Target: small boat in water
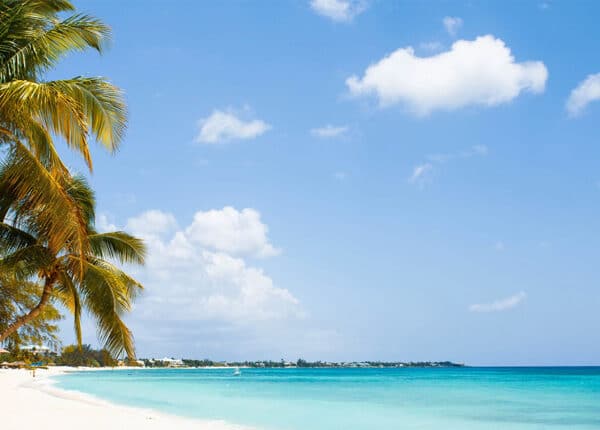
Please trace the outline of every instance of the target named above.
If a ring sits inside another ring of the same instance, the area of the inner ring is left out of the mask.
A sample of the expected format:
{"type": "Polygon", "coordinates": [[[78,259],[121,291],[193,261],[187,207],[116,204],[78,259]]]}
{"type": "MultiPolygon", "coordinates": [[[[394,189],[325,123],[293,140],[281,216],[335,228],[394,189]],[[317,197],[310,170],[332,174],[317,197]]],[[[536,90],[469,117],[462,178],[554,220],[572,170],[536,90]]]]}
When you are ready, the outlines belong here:
{"type": "Polygon", "coordinates": [[[236,367],[234,370],[233,376],[241,376],[241,372],[239,368],[240,367],[236,367]]]}

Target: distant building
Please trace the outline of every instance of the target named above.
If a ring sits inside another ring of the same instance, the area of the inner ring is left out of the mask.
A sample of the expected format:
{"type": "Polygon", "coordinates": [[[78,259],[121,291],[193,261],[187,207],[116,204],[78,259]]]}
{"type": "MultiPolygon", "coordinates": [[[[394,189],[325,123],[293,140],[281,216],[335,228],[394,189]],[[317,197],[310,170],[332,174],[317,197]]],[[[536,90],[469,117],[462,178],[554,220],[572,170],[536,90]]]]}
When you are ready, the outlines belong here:
{"type": "Polygon", "coordinates": [[[180,367],[184,366],[183,360],[181,359],[177,359],[169,358],[165,357],[165,358],[159,360],[157,360],[162,362],[168,367],[180,367]]]}

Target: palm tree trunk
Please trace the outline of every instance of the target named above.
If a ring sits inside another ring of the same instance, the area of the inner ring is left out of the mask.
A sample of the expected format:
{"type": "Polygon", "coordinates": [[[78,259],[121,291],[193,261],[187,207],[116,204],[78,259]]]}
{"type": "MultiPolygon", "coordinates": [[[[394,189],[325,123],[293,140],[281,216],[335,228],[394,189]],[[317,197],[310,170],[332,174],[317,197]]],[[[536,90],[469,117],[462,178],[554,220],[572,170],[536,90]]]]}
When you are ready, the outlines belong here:
{"type": "Polygon", "coordinates": [[[7,327],[5,331],[0,334],[0,344],[6,340],[11,335],[17,331],[21,327],[36,318],[41,312],[51,297],[56,280],[56,276],[54,274],[46,278],[42,295],[38,304],[26,314],[19,317],[7,327]]]}

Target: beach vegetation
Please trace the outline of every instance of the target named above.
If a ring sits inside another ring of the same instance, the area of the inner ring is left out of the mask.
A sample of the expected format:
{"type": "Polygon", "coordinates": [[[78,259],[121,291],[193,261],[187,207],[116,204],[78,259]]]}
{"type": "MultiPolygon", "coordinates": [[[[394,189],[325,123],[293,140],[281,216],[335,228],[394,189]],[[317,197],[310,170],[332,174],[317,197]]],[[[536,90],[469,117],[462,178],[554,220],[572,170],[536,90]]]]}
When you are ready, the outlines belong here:
{"type": "Polygon", "coordinates": [[[117,367],[118,362],[107,349],[93,349],[89,344],[79,345],[66,345],[62,350],[62,352],[56,360],[56,365],[71,366],[100,367],[117,367]]]}
{"type": "MultiPolygon", "coordinates": [[[[1,343],[23,326],[35,320],[52,301],[59,303],[72,313],[77,340],[81,345],[81,317],[84,309],[96,320],[99,338],[106,348],[117,356],[123,352],[130,357],[135,356],[132,333],[122,320],[122,316],[130,310],[134,299],[143,286],[115,264],[143,264],[146,250],[142,241],[122,231],[100,233],[95,230],[95,196],[84,179],[77,176],[71,178],[66,190],[81,209],[86,225],[85,235],[89,246],[83,253],[70,247],[68,242],[63,244],[54,243],[39,226],[38,212],[18,212],[20,201],[16,196],[13,200],[3,199],[10,217],[0,224],[0,248],[3,252],[0,261],[0,271],[13,274],[14,278],[26,282],[37,278],[43,285],[42,293],[37,304],[12,320],[0,335],[1,343]]],[[[0,184],[4,176],[4,168],[0,168],[0,184]]]]}
{"type": "Polygon", "coordinates": [[[90,143],[96,142],[113,154],[118,150],[126,127],[127,113],[122,91],[104,78],[75,76],[64,79],[47,79],[48,73],[68,54],[90,49],[103,53],[110,39],[110,28],[97,19],[77,12],[71,2],[64,0],[0,0],[0,273],[19,285],[29,305],[25,305],[24,297],[12,298],[0,319],[0,344],[15,341],[23,336],[54,335],[52,323],[57,318],[56,306],[64,307],[73,314],[77,341],[81,344],[81,314],[86,309],[97,323],[99,339],[111,353],[134,357],[133,337],[122,318],[141,288],[140,284],[120,269],[119,264],[142,264],[145,250],[141,241],[123,232],[100,233],[95,230],[95,202],[93,193],[83,177],[75,175],[62,161],[58,149],[59,142],[79,154],[88,170],[93,171],[90,143]]]}

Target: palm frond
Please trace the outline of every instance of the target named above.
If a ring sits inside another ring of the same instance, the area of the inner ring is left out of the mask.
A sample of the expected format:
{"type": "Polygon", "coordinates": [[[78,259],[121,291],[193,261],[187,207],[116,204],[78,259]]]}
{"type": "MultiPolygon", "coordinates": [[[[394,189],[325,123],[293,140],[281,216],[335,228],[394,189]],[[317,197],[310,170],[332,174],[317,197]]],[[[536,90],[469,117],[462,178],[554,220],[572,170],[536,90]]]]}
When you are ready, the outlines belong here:
{"type": "Polygon", "coordinates": [[[11,145],[15,142],[21,142],[27,145],[30,150],[49,171],[64,175],[68,175],[69,171],[63,163],[57,151],[52,137],[45,127],[33,118],[22,114],[13,115],[17,112],[11,111],[2,113],[7,127],[0,127],[0,134],[3,138],[3,142],[11,145]]]}
{"type": "Polygon", "coordinates": [[[88,182],[82,175],[75,175],[68,178],[66,187],[66,191],[80,210],[88,228],[94,224],[95,220],[95,195],[88,182]]]}
{"type": "Polygon", "coordinates": [[[86,263],[86,272],[84,282],[79,284],[82,301],[91,314],[96,320],[98,328],[98,337],[108,350],[119,356],[123,351],[130,357],[135,357],[133,337],[132,333],[122,320],[121,316],[131,309],[133,299],[136,293],[141,289],[141,285],[123,272],[106,262],[99,260],[94,260],[86,263]]]}
{"type": "Polygon", "coordinates": [[[21,280],[27,280],[36,275],[49,269],[50,266],[55,260],[52,254],[47,248],[42,245],[38,244],[19,249],[7,255],[0,259],[0,272],[9,273],[16,279],[21,280]]]}
{"type": "Polygon", "coordinates": [[[14,26],[10,38],[0,39],[0,82],[6,82],[13,79],[30,78],[53,67],[63,56],[72,51],[80,51],[91,48],[101,52],[105,43],[110,37],[110,29],[99,20],[89,16],[77,14],[68,17],[62,21],[54,23],[54,18],[39,21],[40,13],[33,13],[26,14],[22,18],[27,25],[22,32],[15,32],[14,26]]]}
{"type": "Polygon", "coordinates": [[[79,296],[79,293],[72,279],[64,272],[60,275],[59,282],[56,288],[56,298],[70,311],[73,316],[74,322],[74,330],[76,335],[77,343],[81,348],[82,342],[82,337],[81,320],[82,308],[79,296]]]}
{"type": "Polygon", "coordinates": [[[0,221],[0,255],[6,255],[20,249],[35,245],[37,242],[36,238],[14,226],[0,221]]]}
{"type": "Polygon", "coordinates": [[[71,79],[49,82],[56,89],[76,101],[82,106],[84,115],[89,124],[89,129],[98,142],[111,152],[117,150],[124,134],[127,121],[127,113],[122,91],[103,78],[76,77],[71,79]]]}
{"type": "Polygon", "coordinates": [[[117,151],[126,128],[127,114],[122,93],[119,89],[102,78],[89,78],[77,77],[72,79],[51,81],[42,83],[23,80],[16,80],[0,85],[0,111],[1,117],[9,118],[14,117],[29,118],[29,122],[37,121],[53,133],[64,138],[67,145],[81,154],[90,169],[93,167],[89,150],[88,139],[90,133],[100,143],[111,152],[117,151]]]}
{"type": "Polygon", "coordinates": [[[3,13],[8,13],[10,16],[15,15],[15,11],[9,12],[13,9],[17,8],[26,13],[33,13],[43,15],[52,15],[61,12],[73,11],[75,8],[71,2],[67,0],[2,0],[0,10],[0,16],[4,16],[3,13]]]}
{"type": "Polygon", "coordinates": [[[80,153],[90,168],[92,164],[88,144],[88,125],[82,105],[72,97],[60,91],[55,82],[35,82],[27,80],[14,80],[0,85],[0,113],[3,117],[7,111],[13,114],[37,119],[50,133],[63,137],[68,146],[80,153]]]}
{"type": "Polygon", "coordinates": [[[116,260],[123,264],[131,263],[138,264],[144,264],[146,252],[146,248],[143,241],[122,231],[115,231],[117,232],[100,233],[89,235],[89,242],[92,253],[99,258],[116,260]]]}
{"type": "Polygon", "coordinates": [[[77,202],[67,193],[65,180],[51,174],[22,144],[17,143],[12,154],[0,168],[0,195],[16,196],[18,200],[18,206],[14,207],[15,212],[26,214],[35,220],[35,231],[43,240],[47,240],[49,248],[57,251],[66,247],[76,250],[82,255],[86,253],[89,247],[87,239],[87,223],[81,208],[77,207],[77,202]]]}

